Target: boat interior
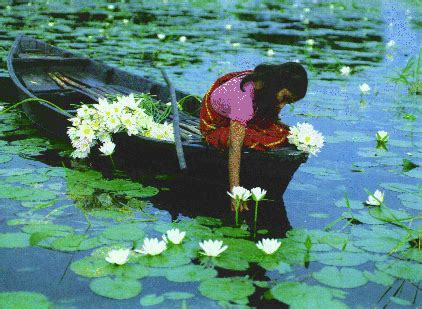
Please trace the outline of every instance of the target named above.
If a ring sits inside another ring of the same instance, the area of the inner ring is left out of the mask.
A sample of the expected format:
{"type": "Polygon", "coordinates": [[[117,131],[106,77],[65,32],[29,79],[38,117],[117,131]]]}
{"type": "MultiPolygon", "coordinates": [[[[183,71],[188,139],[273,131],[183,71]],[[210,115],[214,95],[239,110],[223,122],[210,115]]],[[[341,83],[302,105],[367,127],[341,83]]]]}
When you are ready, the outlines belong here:
{"type": "MultiPolygon", "coordinates": [[[[88,58],[76,57],[72,54],[56,55],[58,53],[46,54],[45,50],[33,49],[26,49],[21,53],[15,54],[13,61],[15,72],[21,83],[35,96],[54,103],[71,114],[76,114],[77,105],[97,103],[98,98],[103,98],[109,95],[128,95],[132,93],[148,93],[157,98],[168,98],[168,89],[164,86],[139,77],[136,81],[136,90],[126,87],[134,82],[134,75],[94,62],[88,58]],[[127,84],[124,79],[128,80],[127,84]]],[[[201,134],[199,130],[199,118],[191,114],[179,112],[181,135],[184,142],[197,143],[201,141],[201,134]]],[[[191,96],[189,106],[198,105],[198,100],[191,96]]],[[[163,110],[167,106],[158,103],[159,108],[163,110]]],[[[167,120],[172,121],[171,114],[167,120]]]]}

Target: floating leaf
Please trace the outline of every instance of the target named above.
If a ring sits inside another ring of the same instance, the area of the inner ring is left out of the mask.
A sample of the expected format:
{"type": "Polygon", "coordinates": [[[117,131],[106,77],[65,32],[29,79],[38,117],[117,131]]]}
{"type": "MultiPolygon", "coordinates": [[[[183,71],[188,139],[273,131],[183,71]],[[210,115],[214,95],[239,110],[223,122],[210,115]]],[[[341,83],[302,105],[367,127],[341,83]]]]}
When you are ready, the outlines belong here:
{"type": "Polygon", "coordinates": [[[409,300],[407,300],[400,298],[392,296],[391,295],[390,299],[393,303],[404,306],[407,306],[412,305],[412,301],[411,303],[409,300]]]}
{"type": "Polygon", "coordinates": [[[351,209],[363,209],[364,207],[363,202],[358,200],[348,200],[349,203],[346,203],[346,199],[344,198],[335,202],[335,206],[345,208],[350,208],[348,207],[349,205],[351,209]]]}
{"type": "Polygon", "coordinates": [[[13,183],[13,182],[17,182],[23,184],[31,184],[44,182],[50,179],[48,176],[37,174],[27,174],[23,175],[20,175],[10,176],[6,178],[6,182],[13,183]]]}
{"type": "Polygon", "coordinates": [[[118,278],[113,279],[109,277],[99,278],[92,280],[90,284],[90,289],[95,293],[101,296],[114,299],[128,299],[137,296],[141,291],[142,287],[140,283],[136,280],[128,278],[116,277],[118,278]]]}
{"type": "Polygon", "coordinates": [[[12,199],[16,200],[25,201],[39,201],[50,200],[56,198],[56,194],[52,192],[46,190],[24,187],[13,187],[15,186],[2,185],[0,188],[0,198],[12,199]]]}
{"type": "Polygon", "coordinates": [[[417,248],[410,248],[402,252],[399,254],[406,258],[414,260],[418,262],[422,263],[422,250],[417,248]]]}
{"type": "Polygon", "coordinates": [[[8,162],[12,160],[12,157],[8,155],[5,155],[1,154],[0,157],[0,164],[2,164],[8,162]]]}
{"type": "Polygon", "coordinates": [[[325,252],[323,253],[315,253],[314,257],[316,261],[326,265],[335,266],[357,266],[365,263],[369,261],[369,257],[368,254],[362,253],[337,252],[325,252]]]}
{"type": "Polygon", "coordinates": [[[339,301],[334,299],[335,294],[332,289],[325,288],[320,286],[311,286],[303,283],[295,282],[283,282],[278,284],[271,289],[272,296],[279,301],[289,305],[293,308],[319,308],[342,309],[348,308],[349,307],[339,301]]]}
{"type": "Polygon", "coordinates": [[[68,252],[81,250],[79,248],[82,241],[86,239],[87,237],[86,235],[70,234],[68,235],[67,235],[62,238],[57,239],[52,242],[51,247],[56,250],[68,252]]]}
{"type": "Polygon", "coordinates": [[[215,269],[209,268],[205,268],[201,266],[197,265],[188,265],[180,267],[174,268],[167,272],[166,277],[169,281],[178,282],[190,282],[201,281],[209,279],[216,277],[218,273],[215,269]]]}
{"type": "Polygon", "coordinates": [[[132,223],[130,224],[122,224],[110,227],[104,230],[102,234],[101,235],[106,238],[112,240],[133,241],[140,240],[144,236],[144,232],[142,229],[144,225],[137,223],[132,223]]]}
{"type": "Polygon", "coordinates": [[[201,225],[212,226],[220,226],[222,225],[222,221],[220,219],[216,218],[200,216],[197,216],[195,219],[196,222],[201,225]]]}
{"type": "Polygon", "coordinates": [[[145,256],[139,255],[136,260],[136,261],[142,265],[149,267],[161,267],[170,268],[182,266],[190,263],[191,259],[188,257],[181,255],[173,254],[169,254],[166,249],[163,254],[154,256],[145,256]]]}
{"type": "Polygon", "coordinates": [[[241,238],[243,237],[247,237],[250,235],[249,231],[244,230],[240,228],[228,227],[220,227],[222,228],[215,229],[214,232],[218,235],[222,235],[230,237],[237,237],[241,238]]]}
{"type": "Polygon", "coordinates": [[[73,228],[69,226],[63,225],[58,225],[50,223],[46,223],[44,224],[29,224],[23,227],[22,226],[22,231],[29,234],[36,233],[47,233],[52,236],[56,236],[58,237],[65,236],[70,233],[73,233],[73,228]]]}
{"type": "Polygon", "coordinates": [[[149,186],[145,187],[141,187],[140,189],[128,191],[118,191],[119,195],[123,195],[127,197],[128,198],[146,198],[154,196],[159,193],[159,190],[157,188],[149,186]]]}
{"type": "Polygon", "coordinates": [[[407,207],[408,208],[419,210],[422,210],[422,195],[414,194],[401,194],[397,196],[400,200],[403,206],[407,207]]]}
{"type": "Polygon", "coordinates": [[[367,279],[371,281],[388,287],[389,286],[391,286],[394,282],[395,281],[394,278],[387,274],[377,270],[375,270],[374,273],[371,273],[367,271],[364,271],[363,274],[367,279]]]}
{"type": "Polygon", "coordinates": [[[386,222],[393,223],[405,221],[409,221],[413,217],[411,215],[404,211],[395,210],[387,207],[386,206],[382,206],[380,207],[376,207],[369,209],[369,211],[370,215],[379,220],[386,222]]]}
{"type": "Polygon", "coordinates": [[[72,271],[79,275],[90,278],[95,277],[101,277],[106,276],[110,274],[114,271],[115,266],[109,263],[104,259],[100,259],[96,257],[87,256],[81,259],[72,263],[70,267],[72,271]]]}
{"type": "Polygon", "coordinates": [[[243,300],[254,293],[255,289],[253,284],[251,281],[244,278],[230,277],[232,278],[215,278],[204,281],[201,282],[199,288],[200,293],[204,296],[214,300],[230,301],[234,301],[243,300]]]}
{"type": "Polygon", "coordinates": [[[405,159],[403,159],[403,167],[402,171],[404,172],[408,172],[412,170],[417,167],[418,167],[420,166],[416,164],[409,160],[405,159]]]}
{"type": "Polygon", "coordinates": [[[185,292],[167,292],[162,295],[167,299],[174,300],[180,300],[189,299],[194,297],[194,294],[189,293],[185,292]]]}
{"type": "Polygon", "coordinates": [[[395,277],[413,281],[417,282],[422,280],[422,264],[418,263],[418,264],[407,261],[394,261],[392,262],[382,262],[376,263],[376,268],[383,272],[395,277]]]}
{"type": "Polygon", "coordinates": [[[140,299],[140,305],[143,306],[150,306],[157,305],[163,302],[164,302],[165,298],[163,295],[149,294],[140,299]]]}
{"type": "Polygon", "coordinates": [[[25,292],[6,292],[0,293],[0,307],[3,309],[27,308],[36,309],[44,309],[53,308],[53,304],[49,302],[48,298],[43,295],[38,293],[29,292],[25,292]]]}
{"type": "Polygon", "coordinates": [[[413,178],[422,179],[422,170],[420,169],[412,169],[411,171],[403,173],[405,175],[413,178]]]}
{"type": "Polygon", "coordinates": [[[339,288],[353,288],[361,286],[366,284],[368,280],[361,271],[351,268],[340,268],[327,266],[322,268],[319,272],[315,272],[312,274],[313,278],[324,284],[334,287],[339,288]]]}
{"type": "Polygon", "coordinates": [[[30,245],[29,240],[29,235],[24,233],[0,233],[0,248],[22,248],[27,247],[30,245]]]}
{"type": "Polygon", "coordinates": [[[149,272],[148,268],[145,267],[141,265],[135,264],[123,264],[125,265],[115,266],[113,269],[113,274],[116,276],[129,278],[136,279],[140,279],[148,276],[149,272]]]}

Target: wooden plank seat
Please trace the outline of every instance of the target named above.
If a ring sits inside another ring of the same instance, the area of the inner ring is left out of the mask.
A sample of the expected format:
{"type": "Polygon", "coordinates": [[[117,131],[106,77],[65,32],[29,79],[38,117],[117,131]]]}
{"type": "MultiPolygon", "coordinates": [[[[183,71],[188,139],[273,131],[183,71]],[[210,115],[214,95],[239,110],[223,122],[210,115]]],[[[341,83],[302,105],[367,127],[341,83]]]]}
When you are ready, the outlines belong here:
{"type": "Polygon", "coordinates": [[[14,58],[14,65],[28,65],[40,67],[61,66],[76,66],[74,65],[83,66],[88,65],[90,61],[88,58],[72,57],[68,58],[52,57],[31,57],[27,58],[14,58]]]}

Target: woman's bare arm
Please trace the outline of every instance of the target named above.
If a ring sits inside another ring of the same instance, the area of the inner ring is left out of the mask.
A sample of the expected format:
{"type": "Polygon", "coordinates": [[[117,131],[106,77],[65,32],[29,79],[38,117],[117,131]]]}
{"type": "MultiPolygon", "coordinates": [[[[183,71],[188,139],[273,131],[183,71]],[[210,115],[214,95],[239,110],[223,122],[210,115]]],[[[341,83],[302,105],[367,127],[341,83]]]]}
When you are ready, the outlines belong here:
{"type": "MultiPolygon", "coordinates": [[[[229,171],[229,178],[230,190],[235,186],[239,186],[240,182],[240,170],[241,156],[241,152],[246,130],[246,128],[238,122],[231,120],[230,123],[230,131],[228,143],[229,147],[228,163],[229,171]]],[[[248,210],[246,203],[242,203],[240,206],[240,211],[248,210]]],[[[234,210],[234,201],[232,200],[231,208],[234,210]]]]}

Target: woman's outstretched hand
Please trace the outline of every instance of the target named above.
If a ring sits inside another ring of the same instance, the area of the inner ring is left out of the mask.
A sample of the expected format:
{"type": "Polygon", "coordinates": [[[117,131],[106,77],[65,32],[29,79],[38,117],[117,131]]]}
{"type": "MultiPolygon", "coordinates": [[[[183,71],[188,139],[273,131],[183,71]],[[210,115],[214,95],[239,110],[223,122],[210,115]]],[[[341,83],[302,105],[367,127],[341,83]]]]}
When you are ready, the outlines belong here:
{"type": "MultiPolygon", "coordinates": [[[[247,202],[240,201],[239,204],[239,210],[240,212],[244,211],[248,211],[249,209],[247,205],[247,202]]],[[[231,200],[231,211],[235,211],[236,209],[236,200],[232,199],[231,200]]]]}

